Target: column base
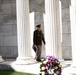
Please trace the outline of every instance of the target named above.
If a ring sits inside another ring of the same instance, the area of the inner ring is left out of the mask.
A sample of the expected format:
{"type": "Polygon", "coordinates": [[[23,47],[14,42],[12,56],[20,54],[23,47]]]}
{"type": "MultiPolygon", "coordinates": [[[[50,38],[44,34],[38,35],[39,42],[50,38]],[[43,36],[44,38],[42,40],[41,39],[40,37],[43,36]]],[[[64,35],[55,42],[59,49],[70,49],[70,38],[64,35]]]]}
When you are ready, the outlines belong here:
{"type": "Polygon", "coordinates": [[[67,65],[67,66],[63,68],[62,73],[62,75],[76,75],[76,62],[70,62],[66,63],[67,65]]]}
{"type": "Polygon", "coordinates": [[[36,63],[37,61],[33,59],[35,58],[29,57],[17,57],[16,62],[15,60],[15,64],[19,64],[22,65],[23,63],[23,65],[36,63]]]}
{"type": "Polygon", "coordinates": [[[62,62],[65,60],[61,58],[60,59],[59,57],[59,61],[62,62]]]}
{"type": "Polygon", "coordinates": [[[76,65],[75,67],[71,66],[70,65],[69,73],[73,75],[74,73],[76,75],[76,65]]]}
{"type": "Polygon", "coordinates": [[[69,74],[72,75],[74,75],[72,74],[76,75],[76,62],[72,62],[70,67],[69,68],[69,74]]]}
{"type": "Polygon", "coordinates": [[[72,62],[71,67],[72,67],[76,68],[76,62],[72,62]]]}
{"type": "Polygon", "coordinates": [[[75,67],[69,66],[71,67],[67,67],[63,69],[62,74],[63,75],[76,75],[76,67],[75,67]]]}
{"type": "Polygon", "coordinates": [[[0,62],[3,62],[4,61],[1,55],[0,57],[0,62]]]}

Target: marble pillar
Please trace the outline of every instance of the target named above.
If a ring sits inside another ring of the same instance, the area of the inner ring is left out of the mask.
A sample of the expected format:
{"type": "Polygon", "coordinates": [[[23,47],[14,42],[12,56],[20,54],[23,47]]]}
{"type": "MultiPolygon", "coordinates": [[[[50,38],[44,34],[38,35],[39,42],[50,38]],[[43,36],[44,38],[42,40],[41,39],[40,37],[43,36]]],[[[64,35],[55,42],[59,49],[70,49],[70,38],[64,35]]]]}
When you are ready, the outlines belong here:
{"type": "Polygon", "coordinates": [[[60,26],[60,17],[59,4],[59,0],[45,0],[45,27],[44,25],[45,29],[45,33],[46,45],[46,56],[49,55],[53,56],[60,59],[61,61],[62,57],[62,53],[61,44],[61,39],[60,26]]]}
{"type": "Polygon", "coordinates": [[[17,35],[18,39],[17,37],[18,41],[17,39],[18,43],[18,56],[16,62],[18,64],[27,64],[32,63],[31,50],[31,42],[30,29],[29,16],[29,0],[16,0],[16,5],[17,9],[16,7],[17,11],[17,35]]]}
{"type": "Polygon", "coordinates": [[[71,37],[72,49],[72,60],[73,64],[72,62],[71,66],[76,67],[76,0],[71,0],[70,12],[71,24],[71,37]]]}
{"type": "Polygon", "coordinates": [[[62,56],[62,12],[61,1],[60,0],[56,3],[58,3],[57,6],[57,23],[58,21],[57,28],[57,48],[58,54],[58,58],[60,61],[64,61],[63,57],[62,56]]]}

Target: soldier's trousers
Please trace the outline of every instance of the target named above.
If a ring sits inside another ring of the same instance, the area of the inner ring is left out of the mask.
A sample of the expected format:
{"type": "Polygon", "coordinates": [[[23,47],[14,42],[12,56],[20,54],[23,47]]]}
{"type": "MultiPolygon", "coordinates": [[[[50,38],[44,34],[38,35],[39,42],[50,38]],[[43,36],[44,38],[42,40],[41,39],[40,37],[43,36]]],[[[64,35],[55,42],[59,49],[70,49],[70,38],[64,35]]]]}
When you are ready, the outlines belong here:
{"type": "Polygon", "coordinates": [[[36,59],[41,59],[41,57],[42,45],[36,45],[38,49],[36,52],[36,59]]]}

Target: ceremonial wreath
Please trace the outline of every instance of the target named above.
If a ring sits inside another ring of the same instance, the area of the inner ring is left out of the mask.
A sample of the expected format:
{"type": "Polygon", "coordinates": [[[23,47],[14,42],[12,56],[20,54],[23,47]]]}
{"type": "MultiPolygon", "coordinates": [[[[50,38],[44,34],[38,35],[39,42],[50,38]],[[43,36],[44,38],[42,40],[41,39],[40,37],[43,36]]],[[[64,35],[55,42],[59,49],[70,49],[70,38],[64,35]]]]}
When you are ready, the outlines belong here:
{"type": "Polygon", "coordinates": [[[43,59],[40,65],[40,71],[39,75],[61,75],[62,70],[62,66],[60,64],[59,60],[52,56],[47,56],[46,59],[43,59]]]}

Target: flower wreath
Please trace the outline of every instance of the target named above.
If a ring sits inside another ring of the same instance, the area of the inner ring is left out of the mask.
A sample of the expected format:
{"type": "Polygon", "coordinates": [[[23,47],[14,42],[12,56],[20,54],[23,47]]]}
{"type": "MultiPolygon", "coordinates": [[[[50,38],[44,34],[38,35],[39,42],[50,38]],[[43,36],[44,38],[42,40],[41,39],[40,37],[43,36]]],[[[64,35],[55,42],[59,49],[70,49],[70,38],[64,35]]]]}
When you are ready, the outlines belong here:
{"type": "Polygon", "coordinates": [[[41,64],[40,65],[40,74],[38,75],[61,75],[61,74],[62,68],[61,70],[62,66],[61,67],[60,62],[58,61],[59,60],[51,56],[47,56],[46,60],[44,59],[43,59],[41,64]]]}

